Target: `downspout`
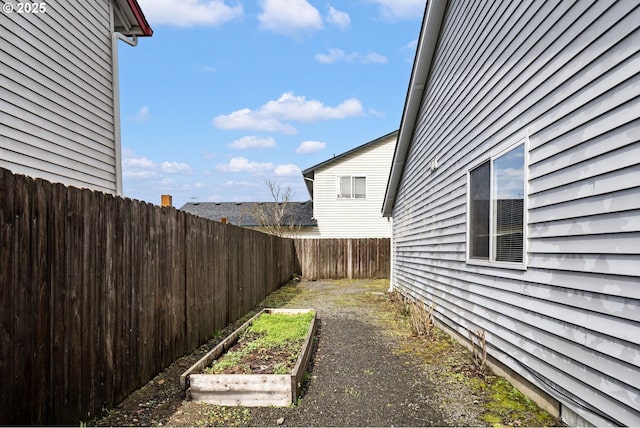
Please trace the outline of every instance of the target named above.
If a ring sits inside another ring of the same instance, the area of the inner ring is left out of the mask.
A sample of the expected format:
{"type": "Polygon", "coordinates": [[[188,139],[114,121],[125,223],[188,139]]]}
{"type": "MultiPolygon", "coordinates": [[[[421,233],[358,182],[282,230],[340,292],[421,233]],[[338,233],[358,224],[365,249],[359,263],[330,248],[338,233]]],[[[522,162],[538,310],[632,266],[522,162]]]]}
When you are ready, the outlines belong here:
{"type": "Polygon", "coordinates": [[[303,174],[303,179],[312,183],[312,187],[311,198],[313,210],[312,211],[312,219],[316,219],[317,221],[315,214],[316,205],[313,202],[313,194],[315,190],[314,183],[315,180],[311,178],[307,177],[306,178],[303,174]]]}
{"type": "Polygon", "coordinates": [[[113,81],[113,104],[115,156],[116,170],[116,191],[118,196],[122,196],[123,192],[122,173],[121,133],[120,101],[119,92],[119,72],[118,49],[118,40],[122,40],[129,45],[135,47],[138,41],[137,36],[128,37],[118,32],[112,33],[112,61],[113,67],[112,71],[113,81]]]}

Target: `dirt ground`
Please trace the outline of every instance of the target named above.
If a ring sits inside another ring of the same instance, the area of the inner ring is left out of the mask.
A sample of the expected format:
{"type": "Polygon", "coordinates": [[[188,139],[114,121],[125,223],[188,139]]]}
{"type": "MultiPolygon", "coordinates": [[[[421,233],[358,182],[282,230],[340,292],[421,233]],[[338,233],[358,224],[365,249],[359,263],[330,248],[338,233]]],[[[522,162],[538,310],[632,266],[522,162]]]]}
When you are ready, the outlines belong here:
{"type": "Polygon", "coordinates": [[[428,336],[416,336],[408,306],[395,296],[387,292],[388,280],[303,281],[290,283],[270,295],[254,311],[190,354],[182,357],[142,388],[135,392],[104,417],[88,424],[99,426],[433,426],[553,426],[555,421],[501,378],[478,366],[470,352],[436,329],[428,336]],[[187,401],[178,376],[244,321],[264,307],[311,308],[317,310],[319,326],[307,380],[297,403],[285,408],[270,407],[260,408],[224,407],[187,401]]]}

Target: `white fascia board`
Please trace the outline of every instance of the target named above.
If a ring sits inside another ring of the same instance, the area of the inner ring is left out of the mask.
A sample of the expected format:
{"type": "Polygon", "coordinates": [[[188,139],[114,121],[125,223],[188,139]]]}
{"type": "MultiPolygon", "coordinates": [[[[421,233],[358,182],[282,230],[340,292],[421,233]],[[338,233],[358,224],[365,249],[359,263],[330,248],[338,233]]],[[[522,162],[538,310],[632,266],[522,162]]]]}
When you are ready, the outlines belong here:
{"type": "Polygon", "coordinates": [[[382,210],[383,216],[388,217],[392,216],[395,201],[411,140],[421,102],[428,78],[433,58],[437,44],[447,2],[446,0],[430,0],[427,4],[418,46],[411,77],[400,127],[398,139],[383,205],[382,210]]]}

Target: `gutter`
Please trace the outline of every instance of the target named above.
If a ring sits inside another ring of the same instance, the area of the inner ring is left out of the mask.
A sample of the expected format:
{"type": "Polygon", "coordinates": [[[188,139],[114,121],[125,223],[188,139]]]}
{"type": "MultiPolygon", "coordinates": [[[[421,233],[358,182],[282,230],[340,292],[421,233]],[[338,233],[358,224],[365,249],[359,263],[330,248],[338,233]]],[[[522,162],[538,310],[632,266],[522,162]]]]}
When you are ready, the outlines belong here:
{"type": "Polygon", "coordinates": [[[382,216],[391,218],[405,164],[420,106],[429,76],[432,63],[443,19],[447,4],[447,0],[430,0],[426,8],[419,41],[407,95],[399,132],[397,145],[395,151],[382,209],[382,216]]]}

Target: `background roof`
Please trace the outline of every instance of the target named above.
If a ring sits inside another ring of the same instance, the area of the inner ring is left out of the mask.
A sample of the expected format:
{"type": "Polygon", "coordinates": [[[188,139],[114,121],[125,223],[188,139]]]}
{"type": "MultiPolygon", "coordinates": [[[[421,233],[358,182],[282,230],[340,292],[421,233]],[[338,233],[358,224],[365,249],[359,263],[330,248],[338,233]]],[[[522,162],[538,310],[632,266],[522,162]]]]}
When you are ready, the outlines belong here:
{"type": "MultiPolygon", "coordinates": [[[[265,206],[268,211],[276,202],[263,203],[259,202],[210,202],[190,203],[184,204],[180,209],[191,214],[219,222],[223,217],[227,219],[227,222],[239,226],[251,227],[260,226],[259,222],[255,217],[255,204],[265,206]]],[[[293,223],[300,226],[317,226],[317,221],[312,218],[313,214],[313,205],[311,201],[305,202],[288,202],[287,213],[285,216],[285,223],[289,225],[293,223]]]]}

